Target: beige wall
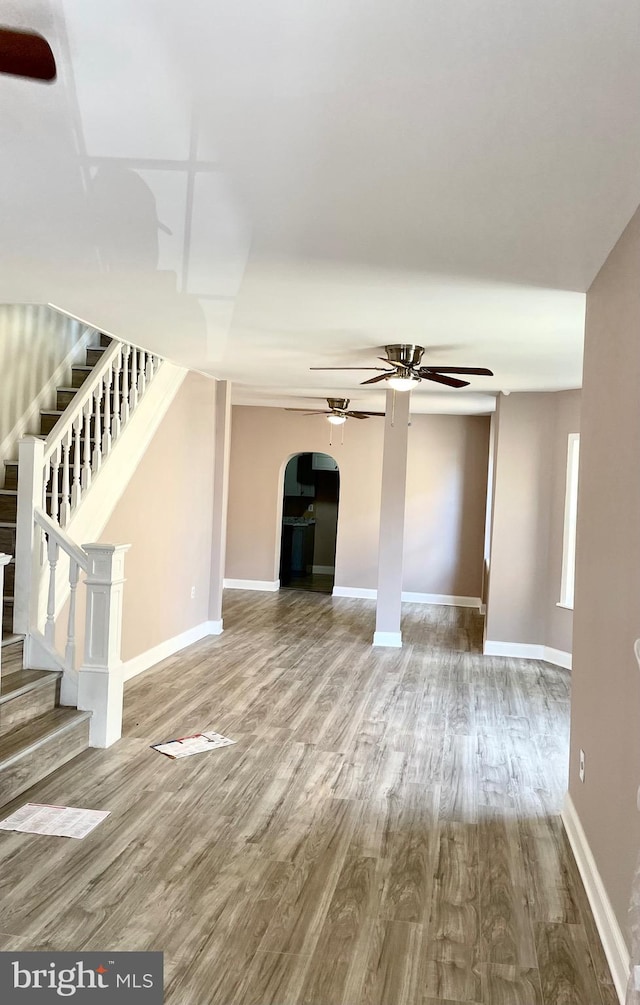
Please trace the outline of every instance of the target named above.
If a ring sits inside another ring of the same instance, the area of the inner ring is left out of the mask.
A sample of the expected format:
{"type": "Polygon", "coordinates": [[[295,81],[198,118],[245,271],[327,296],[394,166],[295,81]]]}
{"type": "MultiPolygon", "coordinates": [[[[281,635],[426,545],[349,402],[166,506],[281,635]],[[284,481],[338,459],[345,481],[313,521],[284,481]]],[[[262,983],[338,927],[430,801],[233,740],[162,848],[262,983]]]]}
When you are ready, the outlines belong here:
{"type": "Polygon", "coordinates": [[[566,465],[568,433],[580,431],[580,391],[550,393],[517,393],[500,397],[496,416],[496,438],[493,477],[493,510],[491,524],[490,570],[485,635],[490,641],[547,646],[571,653],[572,612],[559,608],[563,537],[566,465]]]}
{"type": "MultiPolygon", "coordinates": [[[[208,620],[212,522],[215,381],[190,372],[186,378],[152,440],[150,445],[100,537],[100,542],[131,545],[125,567],[126,576],[123,621],[122,659],[126,661],[208,620]],[[190,599],[193,585],[196,592],[195,599],[190,599]]],[[[82,653],[84,637],[84,588],[78,589],[78,653],[82,653]]],[[[64,647],[66,609],[57,621],[57,645],[64,647]]]]}
{"type": "MultiPolygon", "coordinates": [[[[382,457],[383,421],[375,419],[346,423],[342,445],[340,429],[333,431],[334,445],[329,447],[329,424],[319,417],[304,417],[281,409],[240,406],[233,409],[226,578],[274,581],[278,578],[278,565],[283,469],[289,457],[298,452],[317,451],[331,454],[340,466],[340,499],[336,559],[336,586],[376,589],[382,457]]],[[[489,419],[484,417],[430,416],[413,416],[409,436],[409,501],[407,510],[404,589],[414,592],[432,592],[479,596],[482,567],[482,532],[484,517],[489,419]]]]}
{"type": "Polygon", "coordinates": [[[482,585],[483,544],[490,421],[488,417],[472,416],[421,415],[412,417],[409,435],[403,585],[404,591],[480,597],[482,585]]]}
{"type": "Polygon", "coordinates": [[[640,843],[640,815],[636,807],[636,791],[640,781],[640,675],[633,653],[633,642],[640,634],[640,454],[638,446],[638,418],[640,414],[640,214],[638,210],[588,292],[583,389],[574,632],[574,658],[570,776],[570,792],[622,931],[626,932],[631,879],[640,843]],[[578,752],[581,747],[586,753],[585,783],[578,779],[578,752]]]}

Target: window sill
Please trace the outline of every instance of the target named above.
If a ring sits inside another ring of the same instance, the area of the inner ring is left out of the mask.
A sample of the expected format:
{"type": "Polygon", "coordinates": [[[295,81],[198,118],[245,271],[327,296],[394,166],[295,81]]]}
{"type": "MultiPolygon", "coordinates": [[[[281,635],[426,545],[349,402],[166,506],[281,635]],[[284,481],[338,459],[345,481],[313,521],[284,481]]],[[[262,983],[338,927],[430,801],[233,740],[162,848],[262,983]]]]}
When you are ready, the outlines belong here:
{"type": "Polygon", "coordinates": [[[566,610],[573,611],[575,607],[559,602],[555,605],[558,607],[566,610]]]}

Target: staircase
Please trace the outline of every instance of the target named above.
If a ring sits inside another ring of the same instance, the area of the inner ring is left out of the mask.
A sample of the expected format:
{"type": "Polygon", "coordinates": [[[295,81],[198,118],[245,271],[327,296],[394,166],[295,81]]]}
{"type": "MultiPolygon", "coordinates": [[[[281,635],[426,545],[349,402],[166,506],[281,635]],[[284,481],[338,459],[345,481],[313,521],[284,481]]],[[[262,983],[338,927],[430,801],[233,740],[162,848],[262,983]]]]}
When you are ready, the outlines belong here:
{"type": "Polygon", "coordinates": [[[59,707],[59,690],[62,671],[54,672],[23,669],[23,641],[17,640],[2,647],[2,675],[0,679],[0,808],[88,747],[90,712],[59,707]]]}
{"type": "MultiPolygon", "coordinates": [[[[99,346],[86,349],[86,364],[72,366],[70,386],[58,387],[56,393],[57,398],[55,410],[41,410],[40,415],[40,430],[31,434],[45,439],[72,404],[75,396],[101,359],[105,351],[111,344],[111,339],[101,334],[99,346]]],[[[17,500],[18,488],[18,460],[4,461],[5,472],[4,485],[0,492],[0,551],[15,557],[16,551],[17,500]]],[[[2,640],[4,645],[13,638],[13,617],[15,574],[15,558],[5,569],[3,609],[2,610],[2,640]]],[[[53,509],[51,493],[48,492],[46,510],[50,515],[53,509]]]]}
{"type": "Polygon", "coordinates": [[[92,544],[77,546],[69,532],[80,506],[161,364],[159,357],[100,334],[98,346],[86,348],[86,363],[72,366],[69,383],[56,389],[56,408],[40,411],[40,429],[20,440],[20,460],[5,461],[4,487],[0,489],[0,560],[14,556],[4,568],[4,593],[0,574],[0,600],[2,604],[2,644],[0,648],[0,808],[90,746],[107,746],[120,736],[122,708],[122,683],[111,672],[119,665],[124,546],[92,544]],[[80,674],[76,665],[76,589],[81,571],[85,573],[89,615],[80,674]],[[56,645],[57,612],[65,598],[60,586],[59,556],[66,560],[68,612],[65,616],[66,644],[62,653],[56,645]],[[45,622],[40,598],[48,580],[45,622]],[[18,559],[17,591],[15,555],[18,559]]]}

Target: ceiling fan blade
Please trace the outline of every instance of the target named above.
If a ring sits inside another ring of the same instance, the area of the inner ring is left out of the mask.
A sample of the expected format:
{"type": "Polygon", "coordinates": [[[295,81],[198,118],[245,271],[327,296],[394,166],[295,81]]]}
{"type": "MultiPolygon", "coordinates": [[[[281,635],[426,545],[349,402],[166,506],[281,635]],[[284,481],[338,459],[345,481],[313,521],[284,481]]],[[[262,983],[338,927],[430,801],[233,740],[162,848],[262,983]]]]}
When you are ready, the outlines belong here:
{"type": "Polygon", "coordinates": [[[373,378],[371,378],[365,381],[361,382],[361,385],[371,384],[388,379],[388,376],[394,371],[385,371],[385,372],[373,378]]]}
{"type": "MultiPolygon", "coordinates": [[[[310,367],[309,370],[373,370],[380,371],[384,368],[370,367],[310,367]]],[[[384,372],[390,373],[394,371],[388,370],[384,372]]]]}
{"type": "Polygon", "coordinates": [[[49,43],[39,34],[0,27],[0,73],[14,75],[44,81],[53,81],[56,76],[56,63],[49,43]]]}
{"type": "MultiPolygon", "coordinates": [[[[310,414],[308,409],[302,408],[297,408],[285,407],[285,410],[292,411],[300,412],[304,412],[310,414]]],[[[314,414],[325,414],[323,410],[315,410],[314,414]]]]}
{"type": "Polygon", "coordinates": [[[425,367],[421,367],[420,372],[424,371],[441,373],[460,374],[470,374],[477,375],[494,376],[493,372],[489,369],[480,367],[452,367],[426,366],[425,367]]]}
{"type": "MultiPolygon", "coordinates": [[[[401,368],[407,369],[411,369],[411,364],[406,362],[398,361],[394,361],[392,365],[394,369],[401,368]]],[[[380,357],[378,357],[379,360],[386,363],[390,363],[390,360],[380,357]]]]}
{"type": "Polygon", "coordinates": [[[358,411],[350,411],[346,413],[349,416],[357,418],[367,418],[371,416],[379,416],[384,417],[385,413],[384,412],[358,411]]]}
{"type": "Polygon", "coordinates": [[[422,379],[430,380],[436,382],[455,388],[460,388],[465,386],[469,386],[469,381],[460,380],[456,378],[433,372],[421,372],[420,375],[422,379]]]}

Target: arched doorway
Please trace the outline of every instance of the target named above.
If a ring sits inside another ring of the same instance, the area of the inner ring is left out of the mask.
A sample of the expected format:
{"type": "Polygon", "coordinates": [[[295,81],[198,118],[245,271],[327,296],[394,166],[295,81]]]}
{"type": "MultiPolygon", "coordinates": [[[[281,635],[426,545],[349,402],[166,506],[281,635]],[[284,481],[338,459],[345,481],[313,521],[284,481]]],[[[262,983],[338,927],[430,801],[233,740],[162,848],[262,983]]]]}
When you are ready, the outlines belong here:
{"type": "Polygon", "coordinates": [[[321,453],[298,453],[291,458],[285,468],[283,495],[280,577],[281,588],[331,593],[334,585],[339,493],[339,470],[336,461],[329,455],[321,453]]]}

